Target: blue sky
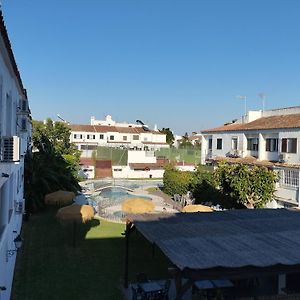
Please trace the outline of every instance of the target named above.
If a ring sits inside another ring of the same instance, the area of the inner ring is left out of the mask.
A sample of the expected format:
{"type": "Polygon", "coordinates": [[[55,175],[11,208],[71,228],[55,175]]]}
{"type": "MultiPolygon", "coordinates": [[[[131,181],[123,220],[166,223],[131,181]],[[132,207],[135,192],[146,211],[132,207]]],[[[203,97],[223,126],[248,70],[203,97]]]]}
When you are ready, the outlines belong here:
{"type": "Polygon", "coordinates": [[[12,45],[24,84],[28,92],[33,119],[56,118],[57,113],[73,123],[89,123],[91,115],[101,120],[108,114],[118,121],[134,122],[137,118],[152,126],[156,123],[159,128],[170,127],[175,133],[182,134],[220,125],[242,115],[244,111],[244,101],[237,99],[236,95],[247,95],[247,109],[261,109],[263,103],[257,94],[266,93],[266,109],[300,105],[300,0],[294,0],[105,0],[54,0],[50,1],[32,0],[2,0],[4,16],[12,45]]]}

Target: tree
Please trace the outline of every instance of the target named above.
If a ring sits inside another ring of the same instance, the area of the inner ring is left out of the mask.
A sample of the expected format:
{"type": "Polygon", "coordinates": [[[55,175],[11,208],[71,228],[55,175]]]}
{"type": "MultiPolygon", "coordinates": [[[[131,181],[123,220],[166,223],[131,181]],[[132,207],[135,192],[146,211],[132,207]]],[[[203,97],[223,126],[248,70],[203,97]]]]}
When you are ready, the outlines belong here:
{"type": "Polygon", "coordinates": [[[277,180],[277,176],[275,172],[264,167],[260,167],[256,166],[252,167],[241,164],[231,165],[224,163],[220,163],[214,173],[216,183],[221,193],[232,198],[236,203],[238,205],[242,204],[249,208],[257,208],[264,207],[266,203],[272,199],[275,191],[275,183],[277,180]]]}
{"type": "Polygon", "coordinates": [[[171,130],[169,129],[171,128],[163,128],[158,131],[164,134],[166,134],[166,141],[171,147],[173,144],[175,139],[173,134],[171,130]]]}
{"type": "Polygon", "coordinates": [[[176,169],[173,164],[169,164],[165,166],[165,171],[163,177],[164,191],[165,193],[170,195],[179,194],[186,194],[189,190],[190,185],[192,178],[192,172],[187,172],[176,170],[176,169]]]}
{"type": "Polygon", "coordinates": [[[189,137],[187,131],[183,137],[182,135],[181,143],[180,141],[179,148],[183,148],[185,149],[189,148],[193,148],[193,144],[190,142],[189,137]]]}
{"type": "Polygon", "coordinates": [[[49,117],[45,122],[33,120],[32,125],[33,123],[33,132],[32,136],[33,142],[34,147],[38,147],[42,136],[46,136],[56,151],[62,155],[70,154],[72,155],[76,154],[76,149],[80,155],[80,152],[74,146],[70,141],[70,137],[71,131],[69,127],[65,123],[61,122],[56,122],[52,121],[49,117]]]}
{"type": "Polygon", "coordinates": [[[49,118],[46,123],[33,121],[33,143],[36,150],[32,153],[27,153],[25,159],[25,188],[26,210],[32,212],[44,207],[44,198],[45,194],[61,189],[75,192],[81,190],[78,181],[78,171],[80,152],[67,140],[69,129],[62,123],[55,125],[49,118]]]}

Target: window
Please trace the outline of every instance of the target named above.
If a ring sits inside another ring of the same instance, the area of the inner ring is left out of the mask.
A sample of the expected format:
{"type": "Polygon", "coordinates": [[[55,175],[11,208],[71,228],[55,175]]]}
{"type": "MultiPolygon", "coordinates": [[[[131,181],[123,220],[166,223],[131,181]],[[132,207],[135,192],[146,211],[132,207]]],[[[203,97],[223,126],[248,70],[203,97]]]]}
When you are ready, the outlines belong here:
{"type": "Polygon", "coordinates": [[[123,136],[123,141],[127,141],[127,136],[123,136]]]}
{"type": "Polygon", "coordinates": [[[271,152],[278,152],[278,139],[274,138],[267,138],[266,141],[266,151],[271,152]]]}
{"type": "Polygon", "coordinates": [[[220,139],[217,139],[217,149],[220,150],[222,149],[222,139],[218,138],[220,139]]]}
{"type": "Polygon", "coordinates": [[[258,151],[259,147],[259,142],[258,138],[248,138],[247,141],[247,150],[252,151],[258,151]]]}
{"type": "Polygon", "coordinates": [[[82,139],[82,134],[74,134],[74,139],[82,139]]]}
{"type": "Polygon", "coordinates": [[[211,150],[212,150],[212,139],[211,137],[208,141],[208,149],[211,150]]]}
{"type": "Polygon", "coordinates": [[[102,134],[100,134],[99,137],[99,139],[104,139],[104,135],[102,134]]]}
{"type": "Polygon", "coordinates": [[[113,140],[112,141],[114,140],[114,136],[112,134],[109,138],[109,140],[113,140]]]}
{"type": "Polygon", "coordinates": [[[238,138],[237,137],[233,137],[231,143],[231,149],[233,150],[237,150],[238,146],[238,138]]]}
{"type": "Polygon", "coordinates": [[[133,135],[133,140],[139,140],[139,135],[133,135]]]}
{"type": "Polygon", "coordinates": [[[284,138],[282,139],[281,148],[281,152],[286,153],[297,153],[297,138],[284,138]]]}
{"type": "Polygon", "coordinates": [[[299,170],[287,169],[285,169],[280,171],[280,185],[282,185],[294,187],[298,187],[299,185],[299,170]]]}
{"type": "Polygon", "coordinates": [[[88,134],[87,137],[87,139],[95,139],[95,135],[88,134]]]}

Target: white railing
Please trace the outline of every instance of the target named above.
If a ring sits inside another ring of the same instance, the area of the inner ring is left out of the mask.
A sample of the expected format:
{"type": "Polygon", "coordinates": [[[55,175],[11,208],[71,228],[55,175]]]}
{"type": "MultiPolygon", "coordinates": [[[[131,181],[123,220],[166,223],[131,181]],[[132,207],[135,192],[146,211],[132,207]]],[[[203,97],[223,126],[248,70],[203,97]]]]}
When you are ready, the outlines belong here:
{"type": "Polygon", "coordinates": [[[279,184],[280,186],[284,186],[298,188],[299,186],[299,170],[297,169],[282,169],[280,170],[279,171],[279,184]]]}

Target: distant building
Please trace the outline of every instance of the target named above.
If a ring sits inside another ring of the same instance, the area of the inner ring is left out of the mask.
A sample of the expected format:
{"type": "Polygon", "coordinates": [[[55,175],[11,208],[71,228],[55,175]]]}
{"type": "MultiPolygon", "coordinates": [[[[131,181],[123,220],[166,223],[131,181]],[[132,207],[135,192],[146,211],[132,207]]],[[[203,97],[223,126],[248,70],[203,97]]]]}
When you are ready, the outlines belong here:
{"type": "Polygon", "coordinates": [[[0,9],[0,300],[9,300],[10,298],[16,255],[16,246],[14,242],[20,233],[22,224],[22,217],[24,210],[24,157],[31,143],[31,131],[32,127],[27,95],[22,82],[13,53],[1,11],[0,9]]]}
{"type": "Polygon", "coordinates": [[[242,118],[215,128],[203,130],[201,158],[203,164],[225,159],[233,164],[235,162],[256,165],[263,165],[273,169],[279,173],[280,177],[275,196],[276,203],[273,203],[275,207],[296,206],[300,207],[300,195],[299,191],[300,165],[300,107],[290,107],[264,111],[250,111],[242,118]]]}
{"type": "Polygon", "coordinates": [[[77,146],[79,150],[82,150],[82,157],[91,157],[92,152],[97,149],[98,146],[114,147],[119,148],[126,148],[132,150],[154,151],[161,148],[168,148],[169,146],[166,142],[166,135],[161,133],[158,131],[150,130],[147,125],[122,123],[118,123],[112,120],[112,117],[108,115],[105,120],[96,120],[94,116],[91,119],[91,125],[69,125],[71,129],[71,135],[70,140],[77,146]]]}

